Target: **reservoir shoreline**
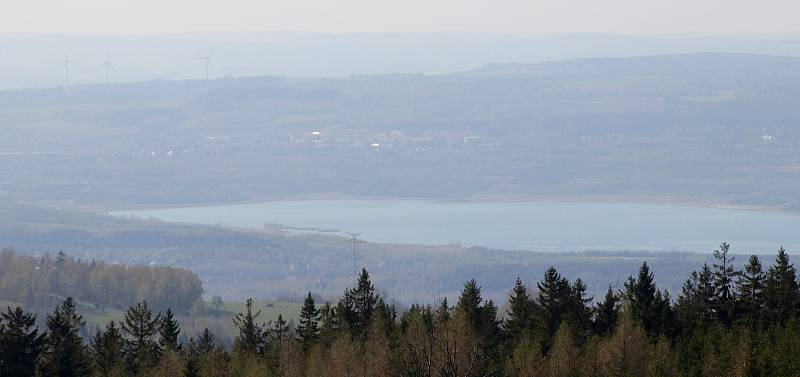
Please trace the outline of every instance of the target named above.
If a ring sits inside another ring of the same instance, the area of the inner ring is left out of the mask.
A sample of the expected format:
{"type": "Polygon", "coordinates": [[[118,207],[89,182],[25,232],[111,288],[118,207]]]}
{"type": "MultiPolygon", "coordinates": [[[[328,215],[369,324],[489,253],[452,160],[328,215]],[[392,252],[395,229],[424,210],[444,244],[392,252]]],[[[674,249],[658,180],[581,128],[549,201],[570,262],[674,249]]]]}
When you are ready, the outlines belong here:
{"type": "Polygon", "coordinates": [[[458,244],[512,250],[550,251],[616,250],[688,251],[710,250],[724,240],[761,253],[782,245],[800,250],[800,235],[795,235],[800,227],[800,215],[770,211],[759,211],[737,206],[695,206],[667,203],[630,203],[587,201],[515,201],[416,199],[316,199],[271,201],[254,204],[111,211],[112,215],[159,219],[166,222],[217,224],[229,227],[255,229],[282,229],[288,232],[319,232],[324,229],[326,234],[343,236],[348,232],[364,232],[362,238],[370,242],[433,245],[458,244]]]}

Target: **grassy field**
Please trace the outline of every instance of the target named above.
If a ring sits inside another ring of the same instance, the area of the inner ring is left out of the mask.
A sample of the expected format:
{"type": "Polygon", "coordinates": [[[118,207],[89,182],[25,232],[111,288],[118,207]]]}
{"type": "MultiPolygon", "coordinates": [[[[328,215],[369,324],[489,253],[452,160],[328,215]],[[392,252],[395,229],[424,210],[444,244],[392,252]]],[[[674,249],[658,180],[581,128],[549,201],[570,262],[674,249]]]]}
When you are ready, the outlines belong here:
{"type": "MultiPolygon", "coordinates": [[[[261,311],[261,313],[258,317],[259,321],[267,322],[277,320],[280,314],[287,321],[294,320],[296,321],[299,316],[303,304],[283,302],[259,301],[254,303],[254,312],[261,311]]],[[[83,315],[85,320],[89,323],[103,325],[112,320],[120,321],[123,317],[125,311],[108,308],[98,309],[94,305],[78,302],[78,312],[83,315]]],[[[232,319],[237,313],[246,311],[246,307],[245,303],[235,302],[226,302],[217,310],[212,306],[210,301],[206,301],[204,315],[198,318],[213,318],[232,319]]]]}
{"type": "MultiPolygon", "coordinates": [[[[262,311],[258,319],[265,322],[277,320],[280,314],[286,320],[297,320],[301,312],[302,304],[285,302],[257,301],[254,304],[254,311],[262,311]]],[[[238,302],[225,302],[218,312],[212,307],[211,302],[206,302],[206,312],[210,314],[214,317],[224,317],[233,318],[235,314],[246,310],[246,304],[238,302]]]]}
{"type": "Polygon", "coordinates": [[[77,310],[83,317],[86,322],[86,328],[93,331],[96,328],[103,328],[109,321],[113,320],[119,322],[123,319],[124,313],[123,311],[111,308],[98,308],[91,304],[83,302],[77,302],[77,310]]]}

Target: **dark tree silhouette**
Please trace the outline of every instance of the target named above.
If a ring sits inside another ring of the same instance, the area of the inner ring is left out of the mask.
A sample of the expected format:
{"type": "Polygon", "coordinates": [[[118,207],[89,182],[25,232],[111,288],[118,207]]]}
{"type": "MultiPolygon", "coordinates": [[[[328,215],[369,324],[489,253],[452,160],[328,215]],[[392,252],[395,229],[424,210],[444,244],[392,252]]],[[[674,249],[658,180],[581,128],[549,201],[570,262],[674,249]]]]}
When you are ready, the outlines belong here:
{"type": "Polygon", "coordinates": [[[182,345],[178,343],[178,338],[181,331],[179,323],[174,317],[173,312],[168,308],[165,312],[161,321],[159,331],[160,338],[159,341],[159,345],[162,351],[178,352],[182,349],[182,345]]]}
{"type": "Polygon", "coordinates": [[[776,324],[785,325],[788,321],[796,316],[800,296],[796,274],[796,269],[789,259],[790,258],[782,246],[778,252],[774,265],[769,268],[766,278],[764,295],[765,303],[765,313],[770,324],[776,324]]]}
{"type": "Polygon", "coordinates": [[[249,298],[246,303],[246,310],[237,314],[233,320],[238,329],[238,333],[233,343],[235,352],[253,355],[261,354],[264,349],[264,324],[259,325],[256,321],[262,311],[253,312],[253,299],[249,298]]]}
{"type": "Polygon", "coordinates": [[[319,335],[319,319],[320,315],[319,311],[316,307],[314,300],[310,292],[309,292],[303,303],[297,329],[297,335],[303,345],[304,350],[307,351],[318,341],[319,335]]]}
{"type": "Polygon", "coordinates": [[[159,349],[156,339],[160,326],[161,320],[161,313],[154,315],[146,301],[142,301],[131,307],[125,312],[121,328],[122,332],[126,337],[126,362],[129,370],[134,374],[139,373],[155,365],[158,359],[159,353],[159,349]]]}
{"type": "Polygon", "coordinates": [[[511,294],[509,297],[509,303],[507,311],[507,317],[503,324],[503,330],[506,336],[513,341],[511,343],[516,343],[526,335],[533,320],[533,303],[528,294],[527,289],[520,278],[518,276],[511,294]]]}
{"type": "Polygon", "coordinates": [[[1,314],[2,326],[0,333],[0,376],[31,377],[35,375],[37,366],[45,344],[45,334],[40,334],[36,326],[36,316],[25,312],[18,306],[14,309],[8,307],[6,312],[1,314]]]}
{"type": "Polygon", "coordinates": [[[669,315],[669,298],[656,288],[654,277],[645,261],[640,268],[639,272],[636,278],[630,277],[625,285],[625,294],[629,304],[629,308],[632,318],[641,324],[650,337],[656,337],[666,332],[666,319],[669,315]]]}
{"type": "Polygon", "coordinates": [[[594,330],[597,335],[608,335],[616,326],[619,316],[619,312],[621,307],[619,295],[609,286],[603,301],[597,303],[594,309],[594,330]]]}
{"type": "Polygon", "coordinates": [[[83,317],[76,312],[74,300],[69,296],[46,320],[47,329],[46,344],[41,367],[43,376],[55,376],[59,377],[84,376],[88,375],[92,369],[87,349],[79,333],[85,325],[83,317]]]}
{"type": "Polygon", "coordinates": [[[90,350],[94,364],[94,368],[101,376],[108,376],[121,375],[125,368],[125,360],[123,351],[125,346],[125,341],[116,322],[110,321],[106,326],[104,331],[98,330],[96,334],[92,339],[90,343],[90,350]]]}

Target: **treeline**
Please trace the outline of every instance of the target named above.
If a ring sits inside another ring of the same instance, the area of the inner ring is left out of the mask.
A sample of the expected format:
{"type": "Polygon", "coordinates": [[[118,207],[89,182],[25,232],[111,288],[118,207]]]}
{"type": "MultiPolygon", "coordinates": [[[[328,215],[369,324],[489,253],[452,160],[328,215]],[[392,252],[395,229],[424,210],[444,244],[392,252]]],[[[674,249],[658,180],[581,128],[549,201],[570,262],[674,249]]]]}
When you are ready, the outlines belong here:
{"type": "Polygon", "coordinates": [[[79,301],[121,309],[127,308],[131,303],[146,300],[158,309],[170,308],[182,312],[187,312],[197,300],[201,300],[202,284],[195,272],[184,269],[165,267],[141,266],[127,266],[93,261],[87,262],[76,260],[59,252],[55,257],[47,256],[39,258],[17,254],[12,250],[0,250],[0,300],[18,303],[26,307],[47,309],[60,302],[68,295],[79,301]]]}
{"type": "Polygon", "coordinates": [[[473,377],[490,376],[526,377],[681,376],[800,376],[800,289],[795,268],[783,248],[766,271],[758,257],[750,257],[743,270],[733,269],[727,243],[714,252],[714,262],[691,274],[676,300],[658,288],[646,262],[619,290],[609,288],[605,296],[593,304],[581,279],[570,281],[551,267],[532,293],[518,278],[502,316],[493,301],[483,299],[477,282],[469,281],[453,307],[445,299],[435,307],[416,305],[400,314],[377,294],[367,272],[363,270],[355,287],[346,290],[337,304],[316,305],[309,292],[296,326],[282,319],[262,324],[251,299],[244,310],[232,319],[239,330],[231,348],[223,347],[209,330],[181,343],[180,326],[170,311],[155,314],[145,301],[129,308],[122,323],[111,322],[85,343],[77,335],[84,322],[69,298],[47,318],[47,329],[40,334],[31,315],[10,307],[0,320],[0,375],[29,376],[214,376],[398,376],[473,377]]]}

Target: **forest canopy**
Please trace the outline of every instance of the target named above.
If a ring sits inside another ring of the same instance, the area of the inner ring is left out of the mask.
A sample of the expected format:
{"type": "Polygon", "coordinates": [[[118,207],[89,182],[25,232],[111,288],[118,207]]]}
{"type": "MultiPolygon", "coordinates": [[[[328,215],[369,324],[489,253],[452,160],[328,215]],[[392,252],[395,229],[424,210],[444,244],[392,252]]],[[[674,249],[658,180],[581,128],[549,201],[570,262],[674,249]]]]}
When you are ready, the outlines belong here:
{"type": "Polygon", "coordinates": [[[8,308],[0,318],[0,375],[30,376],[71,370],[77,373],[51,375],[144,376],[423,376],[452,377],[505,376],[638,376],[800,376],[800,359],[795,347],[800,341],[800,288],[795,268],[783,247],[768,267],[753,255],[741,270],[734,268],[725,242],[714,253],[714,263],[703,265],[689,276],[676,299],[657,286],[647,262],[618,289],[609,288],[605,296],[597,300],[587,297],[584,283],[580,279],[570,280],[551,267],[536,285],[536,294],[517,278],[504,310],[482,296],[480,284],[474,280],[468,281],[454,306],[445,299],[436,305],[415,305],[401,312],[377,292],[367,271],[363,270],[354,286],[345,290],[338,302],[319,305],[309,291],[297,323],[280,317],[267,323],[259,320],[261,312],[249,299],[243,311],[231,318],[238,331],[231,345],[223,342],[209,329],[190,335],[184,334],[172,310],[158,311],[144,301],[130,305],[119,323],[112,321],[87,340],[77,335],[85,324],[70,296],[46,318],[46,330],[35,327],[35,317],[19,308],[8,308]]]}
{"type": "Polygon", "coordinates": [[[203,291],[201,281],[195,273],[186,269],[158,266],[127,266],[116,264],[109,264],[99,261],[85,261],[77,260],[62,253],[52,256],[37,257],[21,255],[10,249],[0,250],[0,300],[12,302],[33,308],[50,308],[63,300],[68,295],[77,300],[118,309],[126,309],[131,303],[146,300],[155,308],[162,309],[171,308],[181,313],[188,312],[194,302],[200,298],[203,291]]]}

